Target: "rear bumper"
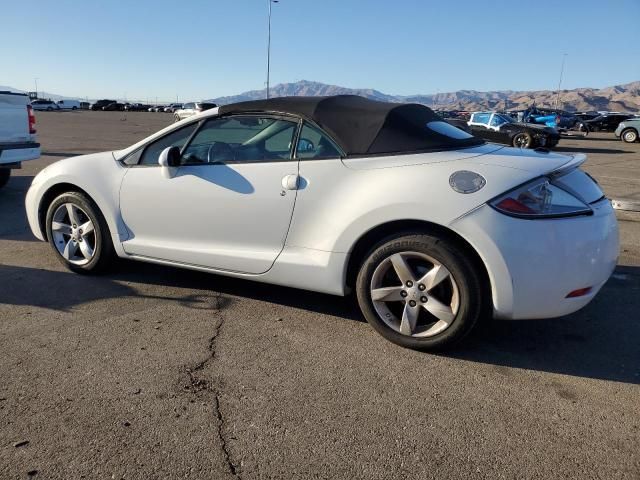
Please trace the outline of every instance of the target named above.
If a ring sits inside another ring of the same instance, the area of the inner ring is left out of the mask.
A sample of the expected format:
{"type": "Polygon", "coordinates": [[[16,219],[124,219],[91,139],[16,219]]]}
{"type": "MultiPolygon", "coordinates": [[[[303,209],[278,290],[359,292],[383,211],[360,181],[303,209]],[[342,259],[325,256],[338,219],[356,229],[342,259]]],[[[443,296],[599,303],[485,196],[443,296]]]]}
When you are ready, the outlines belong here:
{"type": "Polygon", "coordinates": [[[35,142],[25,142],[23,143],[14,143],[4,144],[0,143],[0,166],[18,163],[24,161],[36,159],[40,157],[40,144],[35,142]]]}
{"type": "Polygon", "coordinates": [[[592,206],[594,210],[594,215],[560,219],[526,220],[507,217],[487,206],[482,207],[455,222],[452,227],[474,246],[485,263],[491,282],[495,317],[505,319],[524,319],[553,318],[573,313],[589,303],[608,279],[616,266],[619,253],[619,238],[617,222],[614,211],[609,200],[605,199],[592,206]],[[566,298],[570,292],[587,287],[592,287],[588,294],[574,298],[566,298]]]}

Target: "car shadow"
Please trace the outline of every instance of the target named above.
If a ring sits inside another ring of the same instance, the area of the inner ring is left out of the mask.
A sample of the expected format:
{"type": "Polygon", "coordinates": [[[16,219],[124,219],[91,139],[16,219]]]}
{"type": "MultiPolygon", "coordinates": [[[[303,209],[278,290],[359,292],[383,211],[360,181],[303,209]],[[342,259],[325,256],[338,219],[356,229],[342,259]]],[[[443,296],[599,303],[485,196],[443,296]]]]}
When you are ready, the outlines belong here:
{"type": "Polygon", "coordinates": [[[579,312],[557,319],[485,322],[458,348],[446,356],[505,367],[517,368],[635,384],[640,384],[640,316],[640,267],[619,266],[593,301],[579,312]]]}
{"type": "Polygon", "coordinates": [[[626,150],[613,149],[605,148],[596,148],[574,147],[569,147],[557,146],[552,149],[556,152],[581,153],[589,153],[612,154],[617,154],[634,153],[626,150]]]}
{"type": "Polygon", "coordinates": [[[34,176],[12,176],[6,186],[0,189],[0,239],[20,241],[36,241],[29,228],[25,211],[25,199],[26,193],[34,176]]]}
{"type": "Polygon", "coordinates": [[[246,178],[231,167],[225,164],[219,163],[207,164],[204,168],[200,165],[196,166],[184,166],[179,168],[176,177],[185,176],[193,176],[208,182],[237,193],[246,194],[252,194],[255,190],[252,184],[246,178]]]}
{"type": "Polygon", "coordinates": [[[64,158],[78,156],[83,155],[83,153],[73,152],[51,152],[43,151],[42,153],[41,151],[41,156],[55,157],[59,157],[64,158]]]}
{"type": "MultiPolygon", "coordinates": [[[[438,354],[446,357],[493,365],[498,369],[506,367],[635,384],[640,384],[640,324],[637,313],[640,309],[640,267],[618,267],[610,280],[592,302],[580,312],[559,319],[512,321],[485,321],[461,344],[452,351],[438,354]]],[[[154,298],[176,301],[190,308],[205,309],[210,307],[212,298],[222,295],[244,297],[356,321],[364,322],[351,297],[340,297],[164,266],[120,260],[113,272],[104,276],[90,277],[70,273],[15,266],[0,265],[0,277],[5,285],[0,291],[0,303],[15,305],[28,305],[67,311],[79,305],[101,299],[154,298]],[[198,293],[180,297],[148,295],[131,284],[145,284],[194,290],[198,293]]]]}

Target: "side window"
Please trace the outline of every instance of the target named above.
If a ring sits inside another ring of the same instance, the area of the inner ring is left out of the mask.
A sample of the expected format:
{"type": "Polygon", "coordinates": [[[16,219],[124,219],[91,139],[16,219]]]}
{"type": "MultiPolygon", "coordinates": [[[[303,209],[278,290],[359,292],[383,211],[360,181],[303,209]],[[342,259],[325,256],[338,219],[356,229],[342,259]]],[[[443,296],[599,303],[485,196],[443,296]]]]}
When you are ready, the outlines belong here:
{"type": "Polygon", "coordinates": [[[302,129],[298,142],[296,153],[297,158],[302,159],[337,158],[341,156],[339,149],[325,134],[318,129],[306,123],[305,123],[302,129]]]}
{"type": "Polygon", "coordinates": [[[491,114],[487,113],[477,113],[473,115],[472,123],[482,124],[486,125],[490,122],[489,121],[491,114]]]}
{"type": "Polygon", "coordinates": [[[177,146],[182,149],[189,138],[195,130],[198,124],[197,123],[193,123],[178,130],[176,130],[164,136],[150,144],[144,149],[139,164],[142,165],[158,165],[158,159],[162,151],[168,147],[177,146]]]}
{"type": "Polygon", "coordinates": [[[503,124],[506,123],[506,120],[502,117],[500,115],[496,115],[494,114],[491,119],[490,126],[494,127],[498,127],[503,124]]]}
{"type": "Polygon", "coordinates": [[[253,116],[232,116],[227,117],[211,119],[200,129],[186,148],[182,153],[182,165],[188,165],[214,163],[255,162],[289,160],[291,156],[291,148],[293,139],[297,126],[296,122],[272,118],[253,116]]]}

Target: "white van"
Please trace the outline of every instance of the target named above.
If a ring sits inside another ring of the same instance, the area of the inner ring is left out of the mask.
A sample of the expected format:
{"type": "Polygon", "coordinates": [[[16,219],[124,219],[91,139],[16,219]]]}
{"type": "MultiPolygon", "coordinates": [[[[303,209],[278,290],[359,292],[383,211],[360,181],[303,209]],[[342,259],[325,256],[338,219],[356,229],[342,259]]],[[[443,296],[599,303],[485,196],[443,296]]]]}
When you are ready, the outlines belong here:
{"type": "Polygon", "coordinates": [[[63,110],[76,110],[81,108],[80,101],[76,100],[61,100],[57,102],[60,109],[63,110]]]}

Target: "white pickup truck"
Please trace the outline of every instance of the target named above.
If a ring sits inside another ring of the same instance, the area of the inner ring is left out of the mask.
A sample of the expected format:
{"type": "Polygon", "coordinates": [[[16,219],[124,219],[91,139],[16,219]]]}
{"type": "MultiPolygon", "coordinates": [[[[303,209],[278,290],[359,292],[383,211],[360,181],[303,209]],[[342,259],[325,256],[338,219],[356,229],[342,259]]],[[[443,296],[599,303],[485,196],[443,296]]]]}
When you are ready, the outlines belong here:
{"type": "Polygon", "coordinates": [[[0,189],[8,182],[12,169],[21,168],[21,161],[36,159],[40,157],[40,144],[36,142],[35,118],[30,103],[29,97],[25,94],[16,93],[5,91],[0,91],[0,189]]]}

